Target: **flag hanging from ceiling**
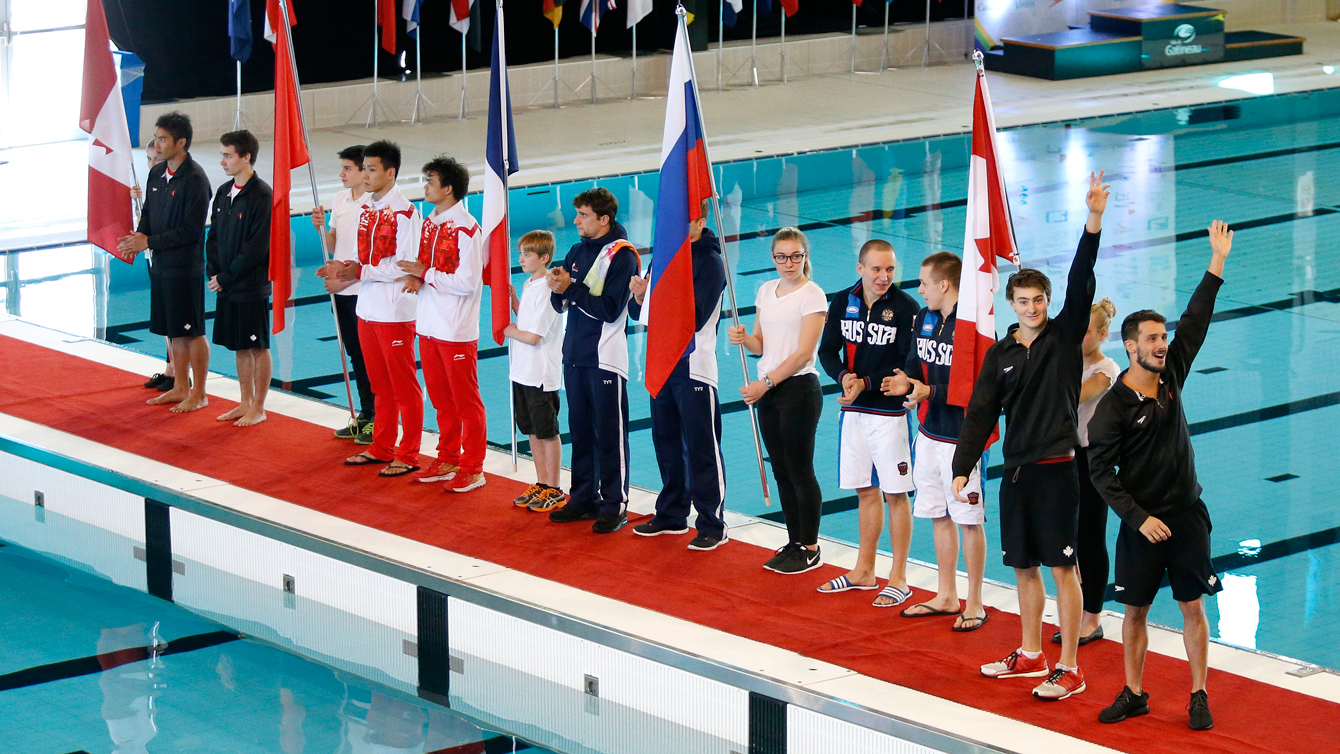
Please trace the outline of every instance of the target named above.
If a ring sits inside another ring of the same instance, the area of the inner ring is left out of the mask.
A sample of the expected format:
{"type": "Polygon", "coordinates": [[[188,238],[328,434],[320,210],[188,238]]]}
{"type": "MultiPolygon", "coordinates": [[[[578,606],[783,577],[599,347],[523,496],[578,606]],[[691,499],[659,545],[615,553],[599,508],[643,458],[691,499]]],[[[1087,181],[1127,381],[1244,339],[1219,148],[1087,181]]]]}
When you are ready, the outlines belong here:
{"type": "Polygon", "coordinates": [[[489,104],[486,143],[486,159],[482,226],[485,234],[487,258],[483,278],[490,288],[492,329],[495,342],[503,344],[503,331],[510,322],[510,250],[508,177],[518,170],[504,42],[504,19],[500,3],[496,17],[491,64],[489,104]]]}
{"type": "Polygon", "coordinates": [[[976,80],[964,250],[954,341],[954,351],[947,397],[949,404],[967,407],[987,351],[995,341],[994,298],[999,286],[998,262],[1003,258],[1017,267],[1020,263],[996,147],[995,124],[984,70],[978,68],[976,80]]]}
{"type": "Polygon", "coordinates": [[[648,287],[640,319],[647,328],[646,389],[655,398],[680,359],[692,345],[695,332],[695,306],[691,244],[689,237],[689,223],[702,217],[701,206],[712,194],[711,171],[705,154],[703,129],[700,121],[685,24],[677,24],[677,33],[672,57],[653,240],[653,256],[648,287]]]}
{"type": "Polygon", "coordinates": [[[134,233],[131,199],[132,152],[128,125],[117,70],[111,50],[110,38],[101,0],[88,0],[86,10],[84,65],[79,126],[89,134],[87,239],[90,243],[126,262],[133,263],[135,254],[120,254],[117,240],[134,233]]]}
{"type": "Polygon", "coordinates": [[[274,164],[269,266],[269,276],[273,290],[273,333],[280,333],[286,327],[286,308],[292,293],[292,256],[290,214],[291,171],[308,163],[309,155],[299,108],[300,87],[291,52],[292,39],[289,26],[284,24],[279,0],[267,0],[267,38],[274,44],[275,62],[274,164]]]}

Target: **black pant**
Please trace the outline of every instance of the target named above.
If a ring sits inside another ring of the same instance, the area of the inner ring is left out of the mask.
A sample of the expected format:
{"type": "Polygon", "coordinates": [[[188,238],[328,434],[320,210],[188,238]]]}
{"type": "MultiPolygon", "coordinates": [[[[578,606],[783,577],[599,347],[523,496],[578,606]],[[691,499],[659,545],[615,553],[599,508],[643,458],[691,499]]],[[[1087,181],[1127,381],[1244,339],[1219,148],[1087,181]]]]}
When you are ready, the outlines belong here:
{"type": "Polygon", "coordinates": [[[657,498],[654,523],[676,529],[686,526],[691,507],[697,511],[695,526],[699,535],[715,539],[725,539],[725,525],[723,521],[724,461],[721,450],[721,418],[716,387],[687,377],[672,376],[667,379],[658,396],[651,399],[652,436],[662,480],[662,489],[657,498]]]}
{"type": "Polygon", "coordinates": [[[371,385],[366,373],[361,346],[359,340],[356,311],[357,295],[334,295],[335,307],[340,336],[349,359],[352,374],[358,395],[360,411],[366,419],[373,419],[375,414],[375,400],[371,385]]]}
{"type": "Polygon", "coordinates": [[[784,380],[766,393],[758,403],[758,415],[763,441],[768,451],[779,498],[791,542],[806,545],[816,545],[822,512],[821,490],[814,471],[815,435],[824,404],[817,374],[807,374],[784,380]]]}
{"type": "Polygon", "coordinates": [[[564,384],[568,399],[569,426],[571,441],[571,486],[568,506],[574,510],[608,516],[615,516],[625,513],[628,500],[629,484],[629,468],[628,403],[625,379],[616,373],[598,368],[564,365],[564,384]]]}
{"type": "Polygon", "coordinates": [[[1076,452],[1080,492],[1080,502],[1078,522],[1078,543],[1077,562],[1081,580],[1084,612],[1096,614],[1102,612],[1110,565],[1106,537],[1106,528],[1108,517],[1108,507],[1090,480],[1086,449],[1079,448],[1076,452]]]}

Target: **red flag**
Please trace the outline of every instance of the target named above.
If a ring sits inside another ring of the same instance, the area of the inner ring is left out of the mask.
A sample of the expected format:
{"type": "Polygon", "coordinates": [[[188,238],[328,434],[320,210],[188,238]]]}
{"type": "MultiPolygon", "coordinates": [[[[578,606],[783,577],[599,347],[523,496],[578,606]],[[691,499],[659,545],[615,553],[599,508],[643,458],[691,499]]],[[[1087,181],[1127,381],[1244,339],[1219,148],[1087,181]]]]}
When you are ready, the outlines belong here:
{"type": "Polygon", "coordinates": [[[377,0],[378,22],[381,28],[381,43],[384,50],[393,55],[397,52],[396,28],[397,16],[395,5],[395,0],[377,0]]]}
{"type": "Polygon", "coordinates": [[[1018,267],[1019,261],[1005,189],[997,157],[994,120],[984,70],[977,72],[964,251],[954,342],[954,352],[947,398],[949,404],[967,407],[987,351],[995,341],[994,297],[999,287],[998,259],[1006,259],[1018,267]]]}
{"type": "Polygon", "coordinates": [[[87,239],[92,244],[128,263],[133,262],[134,254],[121,254],[118,250],[118,239],[134,233],[131,206],[130,183],[132,160],[130,136],[116,68],[111,51],[109,33],[101,0],[88,0],[86,13],[84,70],[79,127],[89,134],[88,209],[87,239]]]}
{"type": "MultiPolygon", "coordinates": [[[[798,10],[799,0],[780,0],[780,3],[786,16],[789,17],[794,15],[798,10]]],[[[857,2],[858,6],[861,3],[857,2]]]]}
{"type": "Polygon", "coordinates": [[[278,0],[267,0],[267,17],[273,37],[275,57],[274,173],[272,182],[273,194],[269,265],[269,277],[273,286],[273,333],[279,333],[286,327],[285,310],[292,293],[292,258],[290,216],[291,170],[309,163],[309,155],[299,108],[299,86],[291,55],[292,40],[289,26],[283,23],[278,0]]]}

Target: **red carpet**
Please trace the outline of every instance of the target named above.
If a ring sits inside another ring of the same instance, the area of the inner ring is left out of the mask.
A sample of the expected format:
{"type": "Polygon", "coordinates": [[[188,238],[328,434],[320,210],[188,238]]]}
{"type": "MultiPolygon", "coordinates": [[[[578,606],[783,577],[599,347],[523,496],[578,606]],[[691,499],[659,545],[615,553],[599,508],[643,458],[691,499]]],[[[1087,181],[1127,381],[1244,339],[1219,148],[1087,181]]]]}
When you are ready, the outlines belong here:
{"type": "MultiPolygon", "coordinates": [[[[346,468],[339,463],[355,446],[331,439],[330,430],[273,413],[266,423],[243,431],[213,419],[234,404],[215,399],[207,409],[182,416],[143,403],[152,393],[140,387],[143,377],[0,335],[0,411],[114,447],[363,524],[852,669],[857,672],[1113,748],[1143,754],[1185,754],[1192,751],[1290,752],[1330,750],[1340,706],[1221,671],[1210,672],[1209,689],[1216,728],[1199,734],[1186,728],[1189,673],[1186,663],[1151,653],[1145,672],[1153,713],[1118,725],[1100,725],[1095,718],[1123,686],[1121,647],[1106,640],[1080,650],[1089,690],[1061,703],[1041,703],[1029,695],[1034,679],[994,681],[980,677],[977,665],[1002,657],[1018,645],[1018,616],[993,610],[985,628],[971,634],[952,634],[948,620],[910,620],[869,606],[873,592],[817,595],[816,585],[843,572],[833,566],[799,577],[784,577],[761,570],[770,552],[738,541],[711,553],[689,553],[684,537],[639,538],[626,531],[598,538],[586,524],[557,525],[509,505],[524,485],[490,474],[486,488],[462,495],[443,494],[439,486],[380,479],[368,468],[346,468]]],[[[1048,644],[1048,655],[1054,663],[1058,650],[1048,644]]]]}

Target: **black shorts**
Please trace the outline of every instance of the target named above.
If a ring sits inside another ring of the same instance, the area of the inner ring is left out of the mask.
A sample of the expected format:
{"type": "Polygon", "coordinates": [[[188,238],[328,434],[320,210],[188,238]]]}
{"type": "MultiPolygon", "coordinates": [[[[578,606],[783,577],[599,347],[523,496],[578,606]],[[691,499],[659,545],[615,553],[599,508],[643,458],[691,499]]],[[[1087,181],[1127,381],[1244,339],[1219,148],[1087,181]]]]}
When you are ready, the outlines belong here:
{"type": "Polygon", "coordinates": [[[558,414],[560,402],[557,391],[549,392],[537,387],[512,383],[514,418],[518,429],[521,434],[535,437],[539,439],[549,439],[559,435],[558,414]]]}
{"type": "Polygon", "coordinates": [[[233,351],[252,349],[268,349],[270,341],[270,325],[269,321],[270,307],[269,301],[264,299],[258,300],[233,301],[220,294],[217,300],[212,342],[233,351]]]}
{"type": "Polygon", "coordinates": [[[1138,607],[1151,605],[1166,576],[1175,601],[1192,602],[1204,595],[1214,595],[1223,589],[1211,561],[1210,534],[1212,527],[1206,506],[1199,499],[1193,506],[1179,513],[1160,518],[1172,533],[1166,541],[1153,543],[1137,530],[1126,524],[1122,524],[1117,538],[1114,581],[1116,602],[1138,607]]]}
{"type": "Polygon", "coordinates": [[[166,277],[150,274],[150,333],[171,338],[205,336],[205,282],[202,275],[183,277],[166,277]]]}
{"type": "Polygon", "coordinates": [[[1072,566],[1076,564],[1079,500],[1079,485],[1075,460],[1061,462],[1025,465],[1005,471],[999,494],[1001,535],[1004,565],[1015,568],[1052,567],[1072,566]]]}

